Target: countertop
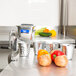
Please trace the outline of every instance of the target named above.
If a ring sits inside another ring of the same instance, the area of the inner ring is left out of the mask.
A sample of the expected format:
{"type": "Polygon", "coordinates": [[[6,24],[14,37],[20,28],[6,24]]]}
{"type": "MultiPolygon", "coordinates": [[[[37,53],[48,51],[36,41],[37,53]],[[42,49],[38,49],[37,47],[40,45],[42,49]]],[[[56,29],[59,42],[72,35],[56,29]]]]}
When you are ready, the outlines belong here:
{"type": "MultiPolygon", "coordinates": [[[[40,42],[53,43],[67,43],[67,44],[71,43],[75,43],[75,39],[73,39],[67,36],[63,37],[65,36],[59,34],[58,36],[54,37],[45,37],[37,36],[33,37],[33,42],[40,42]]],[[[26,42],[26,39],[22,37],[19,38],[17,38],[26,42]]]]}
{"type": "MultiPolygon", "coordinates": [[[[58,36],[54,37],[43,37],[37,36],[35,37],[33,42],[37,42],[41,41],[39,42],[44,41],[50,43],[54,42],[61,43],[75,43],[75,39],[73,39],[67,36],[63,37],[65,36],[59,34],[58,36]]],[[[9,34],[0,34],[0,44],[9,44],[9,34]]],[[[24,39],[23,38],[23,40],[24,40],[24,39]]]]}
{"type": "Polygon", "coordinates": [[[36,42],[40,42],[39,41],[41,42],[44,41],[50,43],[56,42],[59,43],[75,43],[75,39],[73,39],[67,36],[61,35],[59,34],[58,36],[54,37],[47,37],[35,36],[35,37],[34,41],[36,42]]]}
{"type": "Polygon", "coordinates": [[[0,74],[0,76],[76,76],[76,54],[74,50],[73,58],[74,59],[70,60],[67,66],[63,68],[58,67],[53,63],[48,67],[43,67],[38,65],[37,58],[34,54],[34,53],[33,49],[30,49],[30,52],[28,57],[19,57],[17,61],[14,61],[9,64],[0,74]]]}

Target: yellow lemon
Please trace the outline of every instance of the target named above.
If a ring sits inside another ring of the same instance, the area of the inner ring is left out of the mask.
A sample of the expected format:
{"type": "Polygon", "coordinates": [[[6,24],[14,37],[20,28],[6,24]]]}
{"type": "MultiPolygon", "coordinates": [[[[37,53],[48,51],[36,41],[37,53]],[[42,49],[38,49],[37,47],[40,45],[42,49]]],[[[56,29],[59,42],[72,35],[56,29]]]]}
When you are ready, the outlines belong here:
{"type": "Polygon", "coordinates": [[[48,32],[52,34],[51,37],[55,37],[56,35],[56,31],[55,30],[51,30],[48,32]]]}

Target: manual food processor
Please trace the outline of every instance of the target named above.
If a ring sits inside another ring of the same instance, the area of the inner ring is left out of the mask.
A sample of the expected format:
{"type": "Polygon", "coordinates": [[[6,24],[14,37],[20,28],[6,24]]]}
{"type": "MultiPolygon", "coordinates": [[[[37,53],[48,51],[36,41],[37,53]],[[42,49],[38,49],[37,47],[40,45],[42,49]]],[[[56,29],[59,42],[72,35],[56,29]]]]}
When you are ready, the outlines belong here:
{"type": "MultiPolygon", "coordinates": [[[[9,43],[11,46],[12,52],[13,57],[11,57],[11,60],[15,60],[14,55],[13,54],[17,54],[18,56],[18,53],[20,57],[27,57],[29,54],[30,50],[30,46],[33,41],[34,37],[34,31],[35,33],[34,26],[33,24],[20,24],[22,25],[17,25],[17,32],[14,32],[15,35],[15,33],[18,35],[11,36],[14,34],[12,33],[11,32],[9,38],[10,36],[9,40],[10,38],[9,43]],[[12,37],[16,38],[11,41],[12,38],[12,37]],[[11,42],[14,44],[11,45],[11,42]],[[16,47],[13,47],[14,46],[16,47]]],[[[17,55],[15,55],[15,56],[16,56],[17,55]]]]}

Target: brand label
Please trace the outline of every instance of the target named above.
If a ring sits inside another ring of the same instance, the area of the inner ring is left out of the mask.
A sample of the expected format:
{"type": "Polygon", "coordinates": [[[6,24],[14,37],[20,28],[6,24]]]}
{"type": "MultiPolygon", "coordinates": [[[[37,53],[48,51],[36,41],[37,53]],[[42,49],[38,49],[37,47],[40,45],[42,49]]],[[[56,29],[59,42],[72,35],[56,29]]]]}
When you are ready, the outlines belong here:
{"type": "Polygon", "coordinates": [[[29,30],[21,29],[21,33],[29,33],[29,30]]]}

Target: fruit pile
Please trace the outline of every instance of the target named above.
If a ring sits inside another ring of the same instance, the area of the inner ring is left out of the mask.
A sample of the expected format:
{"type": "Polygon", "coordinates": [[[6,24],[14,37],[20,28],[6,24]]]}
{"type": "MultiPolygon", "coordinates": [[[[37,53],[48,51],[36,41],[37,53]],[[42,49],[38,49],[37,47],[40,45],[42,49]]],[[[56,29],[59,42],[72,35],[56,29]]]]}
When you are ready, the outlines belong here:
{"type": "Polygon", "coordinates": [[[52,61],[53,62],[57,65],[55,66],[64,67],[68,64],[68,60],[66,56],[66,54],[65,56],[63,52],[59,50],[55,50],[51,51],[51,54],[45,50],[42,49],[38,51],[37,60],[38,60],[38,64],[42,66],[47,66],[51,65],[52,61]]]}
{"type": "Polygon", "coordinates": [[[42,28],[40,29],[35,31],[35,35],[39,35],[43,37],[50,37],[48,36],[55,37],[56,35],[56,31],[54,30],[50,30],[46,28],[42,28]]]}

